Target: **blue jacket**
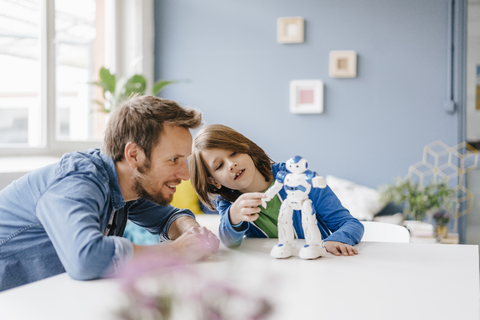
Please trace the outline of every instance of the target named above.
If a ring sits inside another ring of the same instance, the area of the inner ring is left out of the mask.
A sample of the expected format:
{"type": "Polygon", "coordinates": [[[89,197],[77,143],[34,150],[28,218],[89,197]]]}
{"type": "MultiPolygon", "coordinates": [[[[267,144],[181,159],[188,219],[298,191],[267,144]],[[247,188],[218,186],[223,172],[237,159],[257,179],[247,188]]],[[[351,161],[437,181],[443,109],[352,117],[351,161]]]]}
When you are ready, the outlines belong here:
{"type": "MultiPolygon", "coordinates": [[[[15,181],[0,192],[0,291],[52,276],[66,271],[74,279],[84,280],[102,277],[107,272],[114,272],[133,257],[133,244],[128,240],[119,236],[105,236],[104,231],[113,212],[122,208],[126,205],[121,193],[114,161],[95,148],[84,152],[75,152],[64,155],[60,162],[34,171],[15,181]]],[[[168,239],[168,230],[172,222],[179,217],[185,215],[194,216],[189,210],[181,210],[168,206],[162,207],[140,198],[132,204],[128,211],[128,219],[145,228],[153,234],[159,235],[160,240],[168,239]]]]}
{"type": "MultiPolygon", "coordinates": [[[[351,215],[347,209],[342,206],[340,201],[328,186],[324,189],[316,188],[312,188],[309,197],[312,201],[315,207],[318,224],[322,237],[323,241],[336,241],[348,244],[352,246],[356,244],[362,239],[364,231],[363,225],[355,218],[351,215]]],[[[268,237],[264,232],[253,223],[245,222],[241,225],[242,231],[236,231],[232,226],[229,219],[229,211],[232,203],[220,197],[217,200],[217,209],[221,217],[219,229],[219,235],[220,239],[224,245],[230,247],[240,245],[244,236],[262,238],[268,237]]],[[[301,212],[296,209],[293,214],[293,224],[297,238],[304,239],[301,212]]],[[[286,171],[286,166],[284,162],[272,165],[273,176],[275,177],[279,171],[286,171]]],[[[279,194],[282,201],[287,197],[286,191],[282,188],[279,194]]]]}

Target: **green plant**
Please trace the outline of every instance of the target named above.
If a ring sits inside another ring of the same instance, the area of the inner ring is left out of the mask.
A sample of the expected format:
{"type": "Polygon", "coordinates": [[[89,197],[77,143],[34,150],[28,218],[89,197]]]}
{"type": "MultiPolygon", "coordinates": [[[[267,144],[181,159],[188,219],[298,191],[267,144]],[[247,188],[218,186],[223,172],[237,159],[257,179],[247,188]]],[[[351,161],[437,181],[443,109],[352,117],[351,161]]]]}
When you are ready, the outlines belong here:
{"type": "Polygon", "coordinates": [[[434,213],[433,218],[435,221],[437,226],[446,226],[452,217],[449,213],[449,212],[443,209],[441,209],[434,213]]]}
{"type": "Polygon", "coordinates": [[[448,181],[443,181],[439,183],[433,182],[424,186],[411,180],[409,177],[402,179],[397,179],[397,184],[385,186],[380,190],[380,199],[385,203],[393,202],[397,204],[404,204],[404,213],[414,217],[414,219],[420,221],[424,219],[427,212],[437,209],[453,209],[453,206],[457,198],[457,192],[455,188],[448,187],[448,181]]]}
{"type": "MultiPolygon", "coordinates": [[[[147,83],[146,78],[142,75],[136,74],[128,78],[122,78],[117,81],[115,74],[112,74],[109,69],[102,67],[99,72],[99,81],[90,83],[100,87],[103,89],[103,96],[105,99],[105,103],[98,100],[93,101],[101,107],[99,111],[107,113],[111,112],[114,108],[118,106],[132,95],[144,95],[147,87],[147,83]]],[[[151,94],[156,95],[164,88],[168,85],[180,82],[179,80],[160,80],[154,83],[151,94]]]]}

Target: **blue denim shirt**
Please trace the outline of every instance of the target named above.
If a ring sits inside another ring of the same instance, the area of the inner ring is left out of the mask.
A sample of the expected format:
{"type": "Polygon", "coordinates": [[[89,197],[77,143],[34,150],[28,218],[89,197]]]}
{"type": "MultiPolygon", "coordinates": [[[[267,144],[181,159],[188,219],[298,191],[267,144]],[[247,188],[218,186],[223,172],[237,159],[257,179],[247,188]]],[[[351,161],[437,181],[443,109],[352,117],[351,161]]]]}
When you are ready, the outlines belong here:
{"type": "MultiPolygon", "coordinates": [[[[133,252],[133,244],[123,237],[102,235],[113,212],[125,206],[125,201],[121,193],[114,161],[96,149],[91,149],[84,152],[75,152],[64,155],[60,162],[34,171],[15,181],[0,192],[0,291],[52,276],[66,271],[73,279],[84,280],[99,278],[117,270],[131,259],[133,252]]],[[[128,209],[128,219],[158,235],[161,241],[168,239],[168,230],[173,220],[186,215],[195,217],[189,210],[182,210],[169,206],[160,206],[140,198],[128,209]]]]}

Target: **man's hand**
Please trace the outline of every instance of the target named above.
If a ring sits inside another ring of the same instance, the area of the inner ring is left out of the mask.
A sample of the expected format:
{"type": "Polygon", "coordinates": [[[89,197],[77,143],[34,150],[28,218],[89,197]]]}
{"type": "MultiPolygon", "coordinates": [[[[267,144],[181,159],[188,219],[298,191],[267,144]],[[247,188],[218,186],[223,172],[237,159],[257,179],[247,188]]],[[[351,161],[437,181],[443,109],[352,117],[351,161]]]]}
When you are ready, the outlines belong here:
{"type": "Polygon", "coordinates": [[[192,227],[175,240],[170,244],[180,258],[190,261],[204,260],[213,254],[217,252],[220,243],[218,237],[203,226],[201,227],[192,227]]]}
{"type": "Polygon", "coordinates": [[[213,254],[216,253],[219,247],[219,239],[210,231],[204,227],[195,226],[190,228],[176,239],[171,242],[165,243],[161,243],[154,245],[133,245],[134,249],[133,258],[135,259],[139,256],[150,254],[154,255],[157,254],[168,256],[172,258],[188,261],[194,261],[206,259],[213,254]]]}
{"type": "Polygon", "coordinates": [[[350,256],[357,255],[358,253],[357,249],[347,244],[341,242],[333,241],[325,241],[324,244],[325,249],[329,252],[337,256],[343,255],[346,256],[350,256]]]}

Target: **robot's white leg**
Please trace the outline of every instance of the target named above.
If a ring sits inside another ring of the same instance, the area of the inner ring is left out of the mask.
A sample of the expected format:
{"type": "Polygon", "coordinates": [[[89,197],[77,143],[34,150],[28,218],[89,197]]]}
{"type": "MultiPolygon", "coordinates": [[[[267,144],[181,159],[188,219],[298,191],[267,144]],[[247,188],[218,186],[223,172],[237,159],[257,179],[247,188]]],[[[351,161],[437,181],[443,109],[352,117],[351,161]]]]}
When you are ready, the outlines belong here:
{"type": "Polygon", "coordinates": [[[306,245],[302,247],[299,254],[300,258],[305,259],[314,259],[319,257],[325,254],[326,250],[322,246],[322,238],[318,227],[316,218],[315,209],[313,206],[312,201],[309,199],[305,200],[302,206],[302,224],[304,232],[306,245]]]}
{"type": "Polygon", "coordinates": [[[317,223],[315,212],[312,203],[313,202],[309,199],[305,200],[302,206],[302,224],[304,232],[306,244],[311,245],[321,245],[322,240],[320,232],[317,223]]]}
{"type": "Polygon", "coordinates": [[[288,199],[283,202],[279,211],[278,224],[278,244],[273,247],[271,251],[271,256],[275,258],[287,258],[292,256],[295,248],[294,241],[294,234],[292,217],[293,213],[293,209],[290,207],[288,199]]]}

